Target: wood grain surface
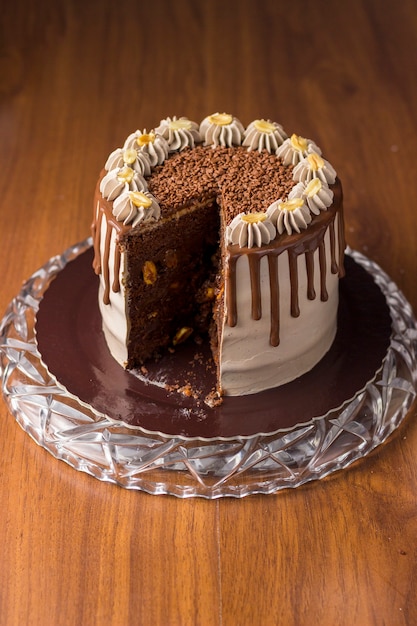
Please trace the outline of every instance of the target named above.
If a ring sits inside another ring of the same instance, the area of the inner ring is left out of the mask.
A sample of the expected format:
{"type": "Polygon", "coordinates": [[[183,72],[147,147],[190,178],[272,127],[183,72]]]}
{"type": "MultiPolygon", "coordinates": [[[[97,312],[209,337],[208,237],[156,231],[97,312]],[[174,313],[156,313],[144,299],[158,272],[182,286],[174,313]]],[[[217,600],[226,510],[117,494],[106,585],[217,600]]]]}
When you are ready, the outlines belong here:
{"type": "MultiPolygon", "coordinates": [[[[111,150],[136,128],[150,129],[166,116],[183,115],[198,120],[218,110],[232,112],[246,124],[259,116],[281,122],[286,129],[316,140],[343,180],[348,244],[375,260],[393,278],[417,311],[417,53],[417,6],[414,0],[158,0],[27,2],[18,0],[3,4],[0,17],[0,304],[3,311],[19,290],[22,282],[54,255],[89,235],[93,192],[98,173],[111,150]]],[[[271,496],[252,496],[239,500],[186,500],[125,490],[79,473],[38,446],[21,430],[0,400],[0,626],[249,625],[322,626],[417,625],[417,425],[415,409],[388,442],[365,459],[327,479],[271,496]]]]}

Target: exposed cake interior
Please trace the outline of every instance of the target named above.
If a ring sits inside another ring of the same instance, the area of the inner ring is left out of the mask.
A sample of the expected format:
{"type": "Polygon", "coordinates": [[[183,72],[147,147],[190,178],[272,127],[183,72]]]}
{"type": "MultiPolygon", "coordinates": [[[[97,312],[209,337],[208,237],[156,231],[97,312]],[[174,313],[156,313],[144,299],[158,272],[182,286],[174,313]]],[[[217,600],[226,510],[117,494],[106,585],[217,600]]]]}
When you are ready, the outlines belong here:
{"type": "Polygon", "coordinates": [[[216,297],[216,278],[219,262],[219,239],[220,217],[217,205],[210,201],[189,210],[180,212],[166,219],[158,230],[145,228],[139,235],[129,233],[122,239],[127,261],[127,278],[126,286],[128,316],[130,320],[127,369],[135,368],[147,359],[161,354],[165,347],[175,347],[192,336],[195,341],[203,340],[213,323],[213,307],[216,297]],[[153,255],[148,255],[150,245],[153,255]]]}

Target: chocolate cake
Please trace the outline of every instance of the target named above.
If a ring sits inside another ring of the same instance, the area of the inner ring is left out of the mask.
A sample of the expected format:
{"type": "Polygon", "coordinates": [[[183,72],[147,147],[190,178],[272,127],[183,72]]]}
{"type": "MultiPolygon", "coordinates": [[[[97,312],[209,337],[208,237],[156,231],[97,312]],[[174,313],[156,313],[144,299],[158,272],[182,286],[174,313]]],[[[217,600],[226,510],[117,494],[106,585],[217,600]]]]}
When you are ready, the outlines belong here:
{"type": "Polygon", "coordinates": [[[210,341],[217,372],[217,395],[247,395],[285,384],[310,370],[328,352],[336,333],[339,278],[343,276],[344,237],[341,184],[331,164],[323,158],[316,143],[294,134],[289,137],[278,123],[257,119],[245,128],[233,115],[215,114],[204,119],[200,125],[185,118],[166,118],[151,132],[137,131],[129,136],[122,147],[112,152],[98,181],[94,203],[93,235],[95,272],[100,275],[99,302],[105,337],[112,356],[127,370],[146,369],[146,363],[185,341],[210,341]]]}

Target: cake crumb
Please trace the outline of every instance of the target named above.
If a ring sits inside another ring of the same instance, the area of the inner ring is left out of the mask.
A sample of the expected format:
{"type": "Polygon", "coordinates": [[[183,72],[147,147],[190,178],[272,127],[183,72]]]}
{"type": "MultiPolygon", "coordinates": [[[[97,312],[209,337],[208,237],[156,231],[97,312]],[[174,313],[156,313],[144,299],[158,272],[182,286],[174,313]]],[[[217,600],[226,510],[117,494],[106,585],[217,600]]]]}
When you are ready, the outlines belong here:
{"type": "Polygon", "coordinates": [[[217,406],[220,406],[223,402],[223,400],[219,392],[215,390],[213,390],[206,396],[204,400],[205,404],[211,408],[213,408],[217,406]]]}
{"type": "Polygon", "coordinates": [[[190,384],[185,384],[184,386],[178,387],[177,392],[182,394],[187,397],[191,397],[197,400],[199,396],[197,392],[195,392],[190,384]]]}

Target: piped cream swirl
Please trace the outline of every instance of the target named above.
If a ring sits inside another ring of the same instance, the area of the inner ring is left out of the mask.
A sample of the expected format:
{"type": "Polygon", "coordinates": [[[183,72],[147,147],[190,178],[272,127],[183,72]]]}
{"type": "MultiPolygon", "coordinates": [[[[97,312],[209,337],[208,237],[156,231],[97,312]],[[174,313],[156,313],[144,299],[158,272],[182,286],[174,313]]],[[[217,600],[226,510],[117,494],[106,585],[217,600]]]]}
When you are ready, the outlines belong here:
{"type": "Polygon", "coordinates": [[[132,149],[138,149],[148,156],[151,166],[154,167],[163,163],[168,156],[169,150],[168,142],[160,135],[158,135],[154,132],[147,133],[145,128],[144,132],[138,130],[128,136],[123,147],[125,150],[132,149]]]}
{"type": "Polygon", "coordinates": [[[288,137],[282,126],[269,120],[264,120],[262,119],[251,122],[244,132],[243,146],[248,147],[248,151],[255,150],[259,151],[266,149],[270,154],[276,151],[288,137]]]}
{"type": "Polygon", "coordinates": [[[199,130],[205,146],[210,145],[214,148],[218,146],[231,147],[234,145],[241,145],[242,139],[244,132],[244,127],[238,119],[227,113],[216,113],[207,117],[201,122],[199,130]]]}
{"type": "Polygon", "coordinates": [[[270,205],[266,212],[272,223],[276,225],[276,228],[279,234],[286,232],[290,236],[294,231],[298,233],[307,228],[312,219],[310,212],[303,198],[290,198],[285,201],[280,199],[270,205]]]}
{"type": "Polygon", "coordinates": [[[100,190],[104,198],[110,201],[114,200],[124,192],[133,191],[142,191],[147,189],[147,184],[143,176],[128,166],[124,165],[124,166],[110,170],[102,179],[100,183],[100,190]]]}
{"type": "Polygon", "coordinates": [[[283,143],[276,151],[276,155],[280,157],[283,161],[284,165],[295,165],[310,153],[314,152],[321,156],[321,150],[312,140],[293,134],[292,136],[286,139],[283,143]]]}
{"type": "Polygon", "coordinates": [[[227,227],[226,232],[227,242],[230,244],[238,244],[241,248],[246,247],[251,248],[255,246],[260,247],[265,244],[269,244],[276,236],[276,228],[269,218],[266,213],[239,213],[227,227]]]}
{"type": "Polygon", "coordinates": [[[176,151],[180,151],[188,147],[193,148],[196,142],[200,142],[201,138],[198,124],[185,117],[178,118],[175,116],[172,118],[169,117],[161,121],[159,126],[155,129],[155,133],[161,136],[167,141],[170,152],[176,151]]]}
{"type": "Polygon", "coordinates": [[[121,194],[113,203],[112,213],[118,221],[126,225],[131,224],[133,227],[140,223],[145,223],[158,220],[160,216],[160,208],[158,203],[154,196],[148,190],[142,191],[127,191],[121,194]]]}
{"type": "Polygon", "coordinates": [[[140,150],[132,148],[127,149],[117,148],[109,156],[105,165],[105,169],[108,171],[128,165],[142,176],[147,176],[151,174],[151,165],[148,154],[140,150]]]}
{"type": "Polygon", "coordinates": [[[314,178],[318,178],[322,181],[328,184],[334,184],[337,176],[336,171],[329,162],[322,158],[322,156],[314,152],[311,152],[294,167],[293,174],[294,181],[304,182],[308,182],[314,178]]]}
{"type": "Polygon", "coordinates": [[[312,214],[318,215],[322,211],[327,210],[332,204],[334,195],[332,190],[329,187],[326,182],[322,182],[319,178],[313,178],[308,183],[300,182],[293,188],[288,196],[288,199],[298,198],[302,198],[307,205],[312,214]]]}

